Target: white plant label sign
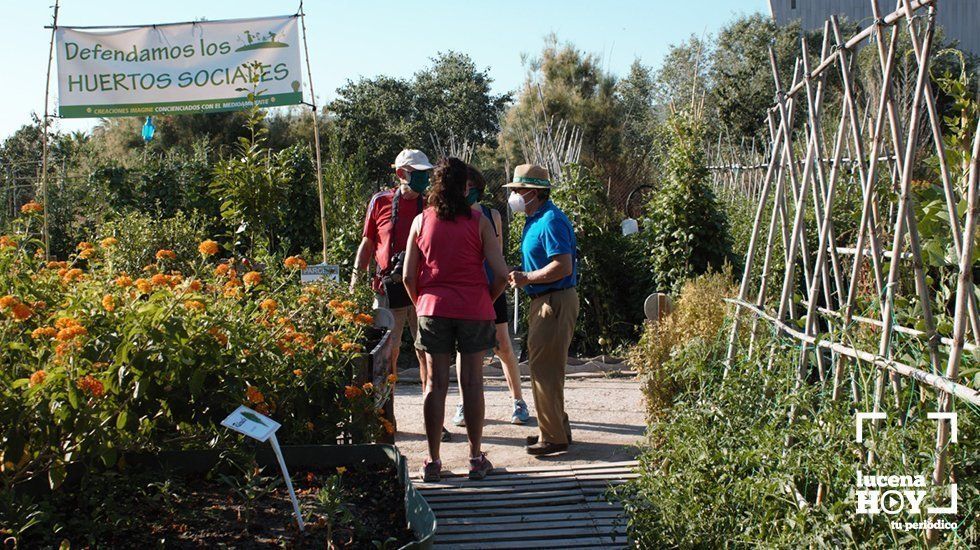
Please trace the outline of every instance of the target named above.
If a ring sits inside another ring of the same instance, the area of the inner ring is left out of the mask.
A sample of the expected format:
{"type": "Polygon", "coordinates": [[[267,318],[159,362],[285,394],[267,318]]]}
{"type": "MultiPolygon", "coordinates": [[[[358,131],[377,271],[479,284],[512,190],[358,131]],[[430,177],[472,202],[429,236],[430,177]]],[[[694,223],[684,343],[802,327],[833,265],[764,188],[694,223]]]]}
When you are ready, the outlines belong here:
{"type": "Polygon", "coordinates": [[[221,422],[222,425],[237,432],[262,442],[268,441],[269,437],[275,433],[281,425],[273,420],[245,406],[240,406],[221,422]]]}
{"type": "Polygon", "coordinates": [[[321,263],[304,268],[301,272],[301,283],[307,283],[314,282],[326,278],[334,282],[340,283],[340,274],[339,265],[334,265],[321,263]]]}

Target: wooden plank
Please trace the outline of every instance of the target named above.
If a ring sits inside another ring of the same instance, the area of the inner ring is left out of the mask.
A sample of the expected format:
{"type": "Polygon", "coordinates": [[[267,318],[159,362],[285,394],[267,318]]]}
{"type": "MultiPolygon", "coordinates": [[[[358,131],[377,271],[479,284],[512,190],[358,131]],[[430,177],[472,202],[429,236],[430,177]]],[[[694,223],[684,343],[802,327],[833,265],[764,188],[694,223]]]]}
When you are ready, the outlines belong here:
{"type": "Polygon", "coordinates": [[[602,488],[626,484],[628,480],[613,479],[609,480],[589,480],[581,481],[573,479],[561,479],[544,483],[530,482],[525,482],[510,484],[480,484],[462,485],[453,487],[427,488],[421,491],[425,497],[454,493],[476,493],[480,494],[487,493],[548,490],[570,488],[602,488]]]}
{"type": "Polygon", "coordinates": [[[595,526],[550,529],[531,529],[511,530],[504,532],[495,532],[492,536],[484,536],[477,534],[447,534],[438,536],[440,544],[459,542],[463,543],[476,540],[511,541],[528,541],[538,539],[545,539],[549,540],[598,536],[600,534],[595,526]]]}
{"type": "Polygon", "coordinates": [[[591,519],[600,520],[621,518],[625,521],[620,511],[611,510],[609,511],[581,511],[557,513],[520,514],[496,516],[478,516],[467,518],[442,518],[438,519],[440,531],[443,527],[464,525],[471,526],[486,526],[501,523],[530,523],[573,520],[578,519],[591,519]]]}
{"type": "MultiPolygon", "coordinates": [[[[483,482],[505,479],[533,479],[563,477],[587,477],[606,476],[615,477],[627,475],[639,475],[635,470],[624,468],[599,468],[576,472],[565,470],[554,470],[534,472],[512,473],[501,473],[491,472],[483,482]]],[[[429,484],[420,482],[419,485],[425,487],[431,485],[461,483],[474,483],[464,475],[447,475],[443,473],[441,482],[429,484]]]]}
{"type": "Polygon", "coordinates": [[[539,491],[535,490],[531,491],[509,492],[501,494],[493,493],[449,492],[443,492],[438,495],[426,496],[426,500],[430,505],[448,502],[468,502],[477,501],[477,502],[492,501],[498,499],[502,496],[508,496],[516,500],[547,498],[562,498],[572,496],[583,496],[583,491],[576,487],[571,489],[545,490],[539,491]]]}
{"type": "Polygon", "coordinates": [[[587,517],[574,520],[542,522],[526,523],[528,522],[467,525],[439,525],[438,534],[452,534],[481,533],[486,539],[505,540],[498,537],[496,533],[524,532],[528,530],[540,530],[563,529],[586,527],[596,527],[600,533],[608,534],[617,533],[626,533],[626,520],[622,518],[609,518],[597,520],[587,517]]]}
{"type": "Polygon", "coordinates": [[[582,502],[572,504],[534,505],[517,509],[513,507],[501,508],[477,509],[471,507],[449,508],[438,511],[436,515],[439,522],[444,518],[452,518],[513,515],[517,513],[527,515],[542,513],[550,513],[571,512],[587,510],[600,510],[605,511],[614,510],[623,514],[623,505],[604,502],[582,502]]]}
{"type": "Polygon", "coordinates": [[[491,484],[500,484],[538,481],[568,479],[600,480],[605,479],[636,479],[640,474],[634,471],[622,470],[612,470],[606,471],[596,470],[588,472],[570,475],[566,472],[545,472],[526,474],[490,475],[483,480],[477,482],[464,478],[453,478],[444,476],[440,482],[430,483],[416,482],[416,487],[422,490],[462,486],[469,486],[491,484]]]}
{"type": "Polygon", "coordinates": [[[489,509],[500,508],[504,510],[509,509],[548,505],[552,504],[556,505],[582,503],[586,502],[586,496],[579,494],[567,495],[569,496],[536,498],[523,498],[483,500],[477,499],[467,499],[451,502],[442,502],[430,503],[431,508],[435,511],[458,508],[464,506],[471,509],[489,509]]]}
{"type": "Polygon", "coordinates": [[[568,539],[538,540],[536,544],[522,541],[504,541],[500,542],[484,541],[463,544],[457,543],[443,544],[436,542],[433,548],[444,549],[477,550],[485,548],[490,549],[515,549],[542,548],[566,548],[597,547],[606,549],[611,548],[621,548],[626,546],[626,537],[617,538],[596,536],[597,537],[583,537],[568,539]]]}
{"type": "MultiPolygon", "coordinates": [[[[495,468],[490,475],[517,473],[559,472],[613,469],[632,469],[638,467],[639,462],[635,460],[628,461],[608,462],[602,462],[589,464],[571,465],[548,466],[508,467],[495,468]]],[[[452,471],[452,475],[467,476],[468,470],[458,469],[452,471]]]]}

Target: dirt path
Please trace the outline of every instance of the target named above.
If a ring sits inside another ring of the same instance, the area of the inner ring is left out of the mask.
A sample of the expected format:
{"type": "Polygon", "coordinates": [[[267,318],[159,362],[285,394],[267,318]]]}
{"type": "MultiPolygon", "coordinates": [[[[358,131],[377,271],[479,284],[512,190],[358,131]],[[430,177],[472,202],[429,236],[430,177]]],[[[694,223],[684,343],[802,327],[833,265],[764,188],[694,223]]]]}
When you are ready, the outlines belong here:
{"type": "MultiPolygon", "coordinates": [[[[537,434],[534,406],[528,380],[523,382],[525,396],[533,417],[526,426],[510,425],[511,399],[504,380],[485,380],[485,391],[487,411],[483,448],[494,465],[500,467],[522,467],[548,464],[575,465],[632,460],[637,454],[635,443],[641,441],[645,427],[644,412],[639,383],[633,378],[568,378],[565,389],[566,410],[570,418],[574,442],[567,453],[551,457],[536,458],[525,454],[525,436],[537,434]]],[[[416,474],[427,454],[422,415],[421,385],[400,382],[396,391],[395,410],[399,431],[395,444],[408,459],[412,475],[416,474]]],[[[451,418],[459,398],[458,386],[452,383],[447,401],[446,425],[453,434],[452,441],[442,444],[441,452],[444,470],[458,470],[468,468],[468,446],[466,442],[465,429],[451,425],[451,418]]]]}

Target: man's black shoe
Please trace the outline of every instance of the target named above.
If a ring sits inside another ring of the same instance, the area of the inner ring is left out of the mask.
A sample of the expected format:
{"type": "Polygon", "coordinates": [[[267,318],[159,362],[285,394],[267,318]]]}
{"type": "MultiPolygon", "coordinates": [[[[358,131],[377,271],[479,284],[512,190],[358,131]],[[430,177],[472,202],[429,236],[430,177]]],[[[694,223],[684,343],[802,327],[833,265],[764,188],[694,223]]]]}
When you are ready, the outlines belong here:
{"type": "MultiPolygon", "coordinates": [[[[537,444],[539,440],[539,435],[526,436],[526,445],[524,446],[529,446],[537,444]]],[[[567,435],[568,445],[571,445],[573,442],[571,431],[567,435]]]]}
{"type": "Polygon", "coordinates": [[[567,451],[569,446],[566,444],[562,444],[543,442],[539,442],[526,447],[526,452],[530,455],[536,456],[549,455],[567,451]]]}

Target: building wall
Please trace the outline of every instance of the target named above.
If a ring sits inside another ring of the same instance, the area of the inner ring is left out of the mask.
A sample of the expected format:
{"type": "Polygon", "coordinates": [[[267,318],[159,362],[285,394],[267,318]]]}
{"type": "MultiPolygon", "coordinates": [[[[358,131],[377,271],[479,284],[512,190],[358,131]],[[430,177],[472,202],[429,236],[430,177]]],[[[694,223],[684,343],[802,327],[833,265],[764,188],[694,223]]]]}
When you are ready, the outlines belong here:
{"type": "MultiPolygon", "coordinates": [[[[840,16],[846,16],[849,20],[860,23],[862,27],[870,25],[872,21],[871,0],[769,0],[771,14],[777,23],[782,25],[801,18],[803,26],[808,30],[822,29],[826,20],[833,14],[840,16]]],[[[937,22],[943,29],[948,40],[955,40],[959,42],[959,47],[965,51],[980,55],[980,0],[937,0],[937,22]]],[[[897,3],[890,0],[877,0],[882,15],[893,12],[897,3]]],[[[925,13],[924,9],[918,13],[925,13]]]]}

